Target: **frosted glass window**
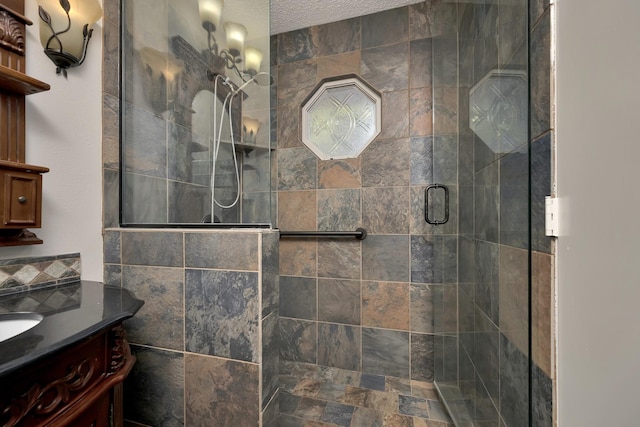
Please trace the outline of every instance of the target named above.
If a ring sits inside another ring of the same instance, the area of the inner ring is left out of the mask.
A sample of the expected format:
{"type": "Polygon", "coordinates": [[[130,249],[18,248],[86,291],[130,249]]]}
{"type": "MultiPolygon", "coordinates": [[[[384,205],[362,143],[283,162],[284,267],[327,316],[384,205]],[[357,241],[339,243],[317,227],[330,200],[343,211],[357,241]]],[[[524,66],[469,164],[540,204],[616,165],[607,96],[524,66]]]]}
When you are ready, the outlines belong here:
{"type": "Polygon", "coordinates": [[[381,111],[381,98],[379,93],[357,76],[351,75],[338,78],[326,79],[322,81],[302,104],[302,142],[322,160],[353,158],[358,157],[362,152],[376,137],[380,133],[381,111]]]}

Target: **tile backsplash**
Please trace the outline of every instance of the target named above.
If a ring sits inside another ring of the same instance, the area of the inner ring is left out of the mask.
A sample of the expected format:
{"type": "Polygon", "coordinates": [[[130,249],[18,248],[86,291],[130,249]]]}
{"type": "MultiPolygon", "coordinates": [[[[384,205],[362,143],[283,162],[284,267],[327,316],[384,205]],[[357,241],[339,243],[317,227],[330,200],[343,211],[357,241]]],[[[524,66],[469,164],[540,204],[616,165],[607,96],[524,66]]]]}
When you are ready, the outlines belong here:
{"type": "Polygon", "coordinates": [[[0,294],[11,293],[49,286],[62,284],[80,280],[81,274],[80,253],[62,254],[63,255],[20,258],[0,260],[0,294]]]}

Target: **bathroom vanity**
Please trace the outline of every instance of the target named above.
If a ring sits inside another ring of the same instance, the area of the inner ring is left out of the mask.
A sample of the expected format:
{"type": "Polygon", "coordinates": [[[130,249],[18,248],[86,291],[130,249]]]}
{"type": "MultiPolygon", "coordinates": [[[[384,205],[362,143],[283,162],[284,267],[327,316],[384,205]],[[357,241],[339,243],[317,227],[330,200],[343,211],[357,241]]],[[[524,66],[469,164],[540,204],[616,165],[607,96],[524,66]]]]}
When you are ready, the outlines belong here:
{"type": "Polygon", "coordinates": [[[123,321],[133,316],[144,303],[125,289],[88,281],[82,281],[55,287],[0,296],[0,331],[16,312],[27,312],[35,325],[26,331],[0,342],[0,425],[4,427],[13,426],[58,426],[69,425],[81,427],[123,426],[122,383],[134,365],[135,357],[131,355],[122,325],[123,321]]]}

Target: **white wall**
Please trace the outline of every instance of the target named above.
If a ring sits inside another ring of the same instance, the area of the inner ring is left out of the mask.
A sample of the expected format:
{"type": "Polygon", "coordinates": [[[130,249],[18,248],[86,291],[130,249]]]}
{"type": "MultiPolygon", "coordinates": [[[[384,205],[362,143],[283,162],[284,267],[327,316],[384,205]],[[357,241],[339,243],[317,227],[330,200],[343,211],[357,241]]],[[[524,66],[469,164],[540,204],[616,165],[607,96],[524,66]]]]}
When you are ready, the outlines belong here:
{"type": "Polygon", "coordinates": [[[558,248],[558,414],[560,427],[589,426],[640,426],[640,404],[637,397],[640,384],[640,190],[640,29],[640,0],[557,0],[557,137],[558,189],[563,211],[558,248]]]}
{"type": "Polygon", "coordinates": [[[69,70],[68,80],[55,73],[55,67],[45,55],[40,45],[38,31],[39,22],[36,0],[26,0],[25,13],[35,24],[27,28],[27,74],[51,85],[51,91],[27,96],[26,138],[27,144],[26,162],[32,164],[49,167],[51,171],[43,176],[43,191],[42,228],[32,230],[45,242],[41,245],[0,248],[0,259],[80,252],[82,264],[82,278],[89,280],[102,280],[103,256],[101,228],[102,224],[101,143],[102,20],[95,26],[86,61],[80,68],[69,70]]]}

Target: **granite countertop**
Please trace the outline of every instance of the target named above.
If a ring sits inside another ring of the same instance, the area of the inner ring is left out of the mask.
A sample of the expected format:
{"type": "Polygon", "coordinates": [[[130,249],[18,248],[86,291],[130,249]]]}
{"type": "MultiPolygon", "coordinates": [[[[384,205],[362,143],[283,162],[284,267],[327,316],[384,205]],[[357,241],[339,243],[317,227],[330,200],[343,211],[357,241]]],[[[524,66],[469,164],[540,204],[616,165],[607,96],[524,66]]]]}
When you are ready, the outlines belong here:
{"type": "Polygon", "coordinates": [[[25,332],[0,343],[0,376],[11,373],[25,365],[52,354],[135,315],[144,303],[127,290],[122,288],[91,281],[80,281],[54,287],[0,296],[0,314],[14,312],[33,312],[41,314],[44,318],[38,325],[25,332]]]}

